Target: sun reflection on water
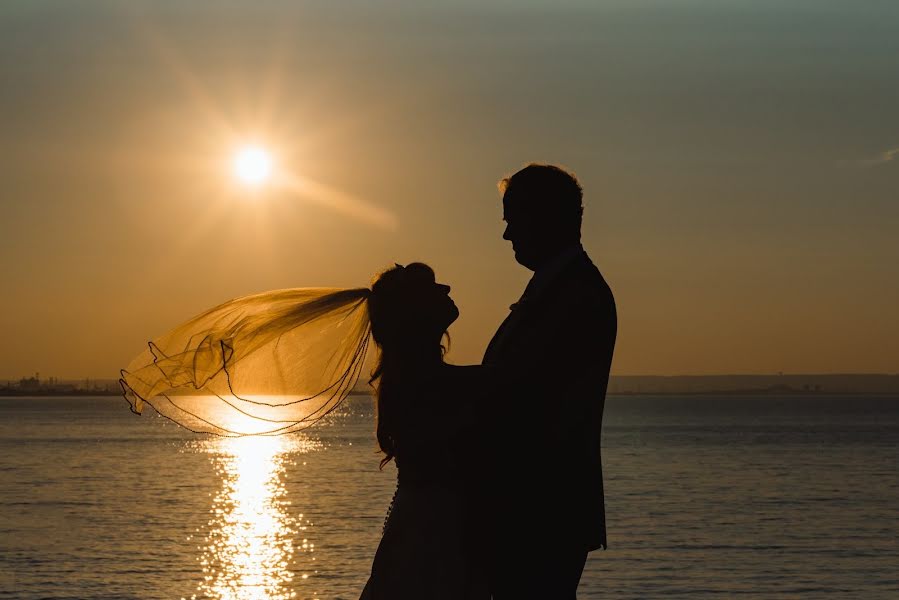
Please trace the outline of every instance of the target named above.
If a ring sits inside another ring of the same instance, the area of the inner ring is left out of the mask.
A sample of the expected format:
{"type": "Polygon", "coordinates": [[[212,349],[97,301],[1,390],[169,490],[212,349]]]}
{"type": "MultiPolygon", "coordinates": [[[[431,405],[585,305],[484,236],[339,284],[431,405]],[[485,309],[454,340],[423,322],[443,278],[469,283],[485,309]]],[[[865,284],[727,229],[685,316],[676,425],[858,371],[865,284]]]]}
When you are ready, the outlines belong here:
{"type": "Polygon", "coordinates": [[[308,452],[311,441],[293,436],[226,438],[210,441],[208,449],[223,480],[223,487],[214,499],[201,557],[204,578],[197,590],[201,597],[229,600],[286,599],[298,597],[292,583],[295,578],[305,579],[308,575],[300,570],[293,554],[313,551],[315,546],[307,542],[302,514],[292,512],[282,478],[294,452],[308,452]]]}

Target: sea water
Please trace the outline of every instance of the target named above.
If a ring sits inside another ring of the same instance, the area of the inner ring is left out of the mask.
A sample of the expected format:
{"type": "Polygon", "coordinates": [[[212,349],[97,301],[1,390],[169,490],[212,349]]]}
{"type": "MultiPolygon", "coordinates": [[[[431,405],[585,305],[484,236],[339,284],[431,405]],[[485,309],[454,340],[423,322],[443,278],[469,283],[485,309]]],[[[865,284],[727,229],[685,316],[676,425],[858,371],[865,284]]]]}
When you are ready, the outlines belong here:
{"type": "MultiPolygon", "coordinates": [[[[371,400],[362,396],[349,399],[338,413],[303,434],[269,438],[224,439],[192,434],[157,416],[131,414],[122,398],[0,398],[0,598],[90,598],[356,599],[366,579],[395,483],[395,468],[378,469],[371,400]]],[[[578,598],[899,598],[899,398],[807,396],[612,396],[607,400],[603,441],[609,549],[589,555],[578,598]]],[[[553,514],[541,514],[528,527],[552,526],[553,514]]]]}

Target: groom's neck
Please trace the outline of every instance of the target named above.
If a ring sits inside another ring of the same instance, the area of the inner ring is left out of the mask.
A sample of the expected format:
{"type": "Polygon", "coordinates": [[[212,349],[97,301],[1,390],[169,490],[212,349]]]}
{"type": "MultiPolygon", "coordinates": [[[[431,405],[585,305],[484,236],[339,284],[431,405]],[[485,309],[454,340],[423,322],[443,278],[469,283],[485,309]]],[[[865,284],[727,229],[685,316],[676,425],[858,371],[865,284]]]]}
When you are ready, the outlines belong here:
{"type": "Polygon", "coordinates": [[[573,241],[555,246],[551,249],[548,249],[532,270],[536,273],[552,267],[560,261],[568,261],[565,259],[582,251],[583,249],[580,241],[573,241]]]}

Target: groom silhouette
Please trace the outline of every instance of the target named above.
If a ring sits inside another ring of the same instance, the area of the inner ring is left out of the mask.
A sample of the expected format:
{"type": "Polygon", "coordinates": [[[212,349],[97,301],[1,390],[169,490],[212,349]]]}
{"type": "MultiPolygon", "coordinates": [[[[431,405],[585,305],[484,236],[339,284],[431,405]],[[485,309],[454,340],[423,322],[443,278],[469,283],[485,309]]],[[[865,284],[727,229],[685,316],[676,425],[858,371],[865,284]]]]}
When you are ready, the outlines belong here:
{"type": "Polygon", "coordinates": [[[511,241],[517,262],[535,273],[488,346],[483,363],[503,374],[504,386],[489,403],[492,409],[487,421],[486,533],[490,542],[488,565],[493,600],[574,599],[588,552],[606,546],[600,439],[603,409],[617,326],[614,298],[607,283],[581,247],[582,189],[574,175],[553,165],[530,164],[499,184],[503,197],[504,239],[511,241]]]}

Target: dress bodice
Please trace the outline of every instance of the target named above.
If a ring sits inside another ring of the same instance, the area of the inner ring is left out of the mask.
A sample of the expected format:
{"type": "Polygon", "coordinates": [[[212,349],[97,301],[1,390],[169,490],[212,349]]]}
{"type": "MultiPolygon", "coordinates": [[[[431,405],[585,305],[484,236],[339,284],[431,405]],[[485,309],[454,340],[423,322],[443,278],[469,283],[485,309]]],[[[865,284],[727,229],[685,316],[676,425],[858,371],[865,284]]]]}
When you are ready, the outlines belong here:
{"type": "Polygon", "coordinates": [[[438,394],[421,401],[407,411],[402,426],[398,432],[398,443],[396,460],[399,484],[426,485],[437,483],[449,483],[458,477],[460,470],[457,454],[459,445],[460,415],[458,410],[451,406],[446,406],[447,401],[438,394]]]}
{"type": "Polygon", "coordinates": [[[453,449],[450,440],[438,439],[431,441],[418,441],[401,443],[396,458],[398,485],[428,485],[438,483],[450,483],[458,478],[460,471],[460,467],[453,453],[453,449]]]}
{"type": "Polygon", "coordinates": [[[395,433],[397,446],[395,459],[398,471],[398,484],[427,485],[438,483],[457,483],[463,474],[467,460],[467,441],[468,429],[473,421],[472,414],[474,401],[481,389],[475,369],[448,365],[436,377],[413,383],[403,396],[395,433]]]}

